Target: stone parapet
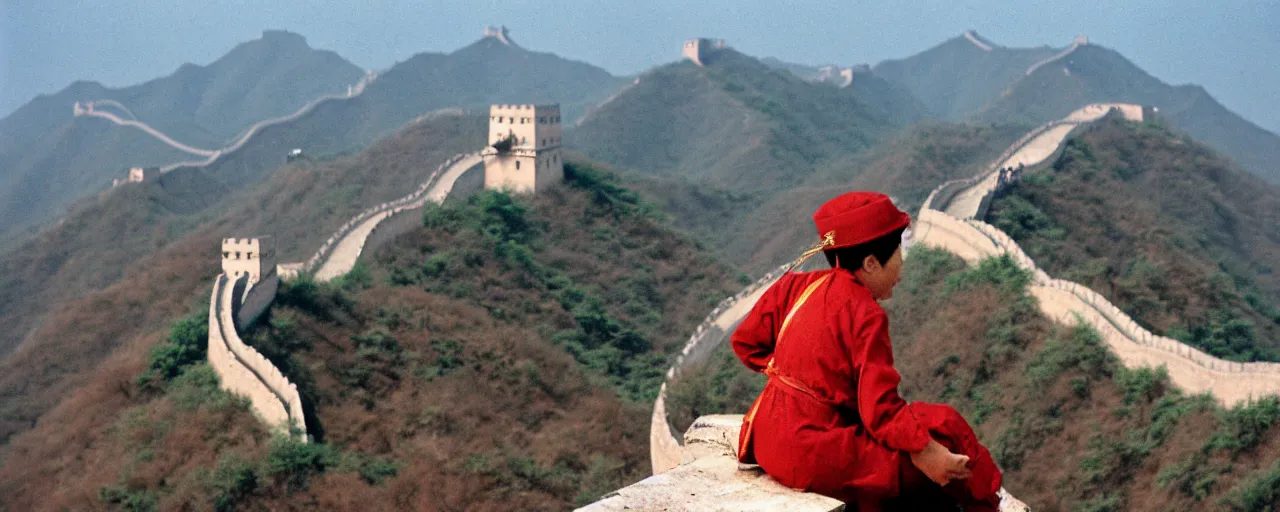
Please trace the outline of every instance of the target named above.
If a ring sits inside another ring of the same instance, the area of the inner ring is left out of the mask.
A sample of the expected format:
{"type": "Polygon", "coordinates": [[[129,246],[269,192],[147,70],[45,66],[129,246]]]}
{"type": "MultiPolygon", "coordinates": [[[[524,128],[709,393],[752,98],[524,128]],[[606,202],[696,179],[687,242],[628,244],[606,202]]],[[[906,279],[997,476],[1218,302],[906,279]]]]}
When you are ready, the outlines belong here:
{"type": "Polygon", "coordinates": [[[219,378],[221,388],[231,393],[248,398],[255,413],[263,422],[272,427],[287,431],[291,415],[296,414],[298,419],[302,420],[300,401],[296,408],[282,400],[250,366],[262,364],[257,361],[248,361],[239,354],[248,354],[243,350],[238,350],[242,344],[235,332],[234,323],[231,319],[232,283],[223,275],[219,275],[214,284],[210,300],[209,329],[207,355],[209,363],[219,378]]]}
{"type": "MultiPolygon", "coordinates": [[[[420,186],[411,193],[401,198],[371,207],[361,212],[340,227],[323,243],[313,256],[304,263],[298,273],[305,272],[313,272],[319,269],[342,240],[355,229],[374,217],[380,215],[394,214],[422,207],[429,198],[440,194],[428,194],[444,172],[452,166],[466,159],[478,158],[477,154],[456,154],[437,167],[420,186]]],[[[364,238],[359,243],[362,250],[364,238]]]]}
{"type": "MultiPolygon", "coordinates": [[[[291,423],[305,431],[306,426],[302,412],[300,396],[295,386],[266,358],[257,351],[243,342],[236,331],[236,322],[232,313],[238,300],[233,291],[232,281],[226,280],[226,284],[220,286],[221,296],[216,298],[218,302],[218,314],[215,325],[210,324],[210,333],[217,331],[221,342],[237,362],[253,375],[255,381],[265,386],[271,393],[270,397],[261,397],[257,391],[250,395],[251,400],[269,425],[287,430],[291,423]],[[278,405],[286,413],[284,418],[275,417],[278,405]]],[[[243,372],[236,371],[234,377],[238,380],[243,378],[243,372]]],[[[243,276],[237,281],[245,281],[247,277],[243,276]]],[[[225,281],[225,276],[220,276],[220,282],[225,281]]]]}
{"type": "MultiPolygon", "coordinates": [[[[1153,334],[1101,295],[1080,284],[1053,278],[1037,266],[1012,238],[994,226],[974,219],[962,220],[940,210],[947,206],[944,194],[956,195],[962,191],[949,188],[988,186],[988,181],[975,178],[946,182],[934,190],[917,217],[915,237],[919,242],[949,250],[972,265],[988,257],[1008,255],[1018,267],[1028,271],[1033,279],[1032,290],[1046,316],[1060,322],[1084,321],[1099,332],[1112,350],[1129,366],[1141,365],[1166,366],[1175,385],[1194,393],[1209,392],[1225,404],[1231,405],[1280,392],[1280,363],[1243,363],[1222,360],[1176,340],[1153,334]]],[[[1078,127],[1063,136],[1048,161],[1062,149],[1063,143],[1087,124],[1114,113],[1135,121],[1142,121],[1147,113],[1140,105],[1103,103],[1089,105],[1073,112],[1064,119],[1043,125],[1020,139],[999,158],[996,169],[1023,146],[1048,130],[1067,122],[1078,127]]],[[[986,190],[984,201],[999,190],[986,190]]]]}
{"type": "Polygon", "coordinates": [[[823,496],[797,491],[780,485],[756,466],[738,464],[735,454],[742,415],[715,415],[698,418],[684,436],[685,444],[678,459],[679,465],[603,497],[599,501],[579,509],[580,512],[646,511],[747,511],[832,512],[844,510],[843,503],[823,496]]]}
{"type": "Polygon", "coordinates": [[[790,263],[776,268],[734,295],[722,300],[697,327],[666,374],[666,378],[655,401],[651,418],[650,446],[652,467],[655,474],[661,473],[674,467],[680,460],[680,444],[672,433],[665,405],[666,390],[667,384],[689,366],[705,359],[734,324],[741,320],[767,288],[789,269],[790,263]]]}

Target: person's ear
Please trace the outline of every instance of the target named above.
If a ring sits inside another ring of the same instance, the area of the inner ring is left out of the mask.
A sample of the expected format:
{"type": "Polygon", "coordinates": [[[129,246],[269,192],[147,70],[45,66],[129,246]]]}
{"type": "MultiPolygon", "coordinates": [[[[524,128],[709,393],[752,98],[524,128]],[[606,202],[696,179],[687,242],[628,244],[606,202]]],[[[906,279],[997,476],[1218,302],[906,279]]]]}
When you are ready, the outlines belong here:
{"type": "Polygon", "coordinates": [[[862,268],[864,272],[872,273],[877,272],[881,269],[881,264],[875,256],[868,254],[864,259],[862,263],[862,268]]]}

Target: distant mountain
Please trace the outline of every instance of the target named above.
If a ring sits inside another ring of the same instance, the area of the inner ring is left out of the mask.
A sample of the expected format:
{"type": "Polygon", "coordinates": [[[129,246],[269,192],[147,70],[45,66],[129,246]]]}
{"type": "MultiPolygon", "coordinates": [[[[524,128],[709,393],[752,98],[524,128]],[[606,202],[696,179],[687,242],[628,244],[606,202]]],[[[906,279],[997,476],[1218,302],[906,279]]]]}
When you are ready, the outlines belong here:
{"type": "Polygon", "coordinates": [[[550,53],[531,51],[502,41],[495,37],[485,37],[450,54],[432,53],[418,54],[383,73],[360,99],[370,107],[363,114],[374,131],[395,129],[423,112],[448,107],[486,109],[491,103],[561,103],[563,121],[568,124],[582,114],[588,106],[602,100],[628,82],[625,78],[614,77],[601,68],[586,63],[565,59],[550,53]]]}
{"type": "Polygon", "coordinates": [[[1008,92],[975,114],[975,118],[982,121],[1038,123],[1059,118],[1085,104],[1096,102],[1130,102],[1158,107],[1160,115],[1177,127],[1232,158],[1245,168],[1273,183],[1280,183],[1280,136],[1267,131],[1231,112],[1215,100],[1201,87],[1192,85],[1170,86],[1151,76],[1113,50],[1090,44],[1081,46],[1062,59],[1041,67],[1016,82],[1008,92]]]}
{"type": "Polygon", "coordinates": [[[875,75],[905,88],[926,105],[931,113],[941,119],[959,121],[980,110],[998,97],[1025,74],[1025,70],[1036,62],[1054,55],[1058,51],[1048,47],[1020,49],[1003,47],[991,43],[972,32],[968,34],[991,50],[985,49],[963,35],[948,40],[923,52],[903,59],[889,60],[877,64],[873,69],[875,75]]]}
{"type": "Polygon", "coordinates": [[[810,83],[786,71],[774,69],[751,57],[726,48],[702,67],[686,61],[663,66],[641,75],[638,82],[589,114],[565,139],[569,145],[599,159],[627,168],[679,176],[740,191],[770,190],[798,183],[821,162],[837,156],[861,151],[920,117],[923,112],[884,106],[909,104],[911,100],[891,93],[889,86],[845,89],[810,83]]]}
{"type": "MultiPolygon", "coordinates": [[[[312,155],[356,152],[364,146],[433,111],[455,107],[484,110],[492,103],[561,103],[565,124],[621,87],[627,81],[589,64],[563,59],[552,54],[530,51],[492,37],[485,37],[450,54],[421,53],[384,71],[356,98],[324,103],[302,118],[261,130],[236,152],[222,156],[205,170],[225,186],[234,189],[260,180],[280,165],[286,152],[297,147],[312,155]]],[[[86,160],[77,168],[83,172],[71,173],[68,167],[56,167],[60,171],[75,175],[82,184],[79,188],[60,187],[64,203],[110,181],[109,176],[123,176],[121,169],[137,162],[128,155],[116,155],[111,147],[95,144],[65,144],[75,150],[57,154],[65,158],[72,155],[86,160]],[[93,168],[94,159],[108,163],[93,168]]],[[[135,129],[116,127],[103,119],[77,119],[75,130],[84,130],[91,141],[101,137],[123,137],[140,145],[164,147],[135,129]]],[[[22,186],[33,188],[47,181],[28,172],[22,186]]],[[[193,159],[189,156],[169,150],[163,163],[193,159]]],[[[24,198],[31,208],[52,203],[44,199],[24,198]]],[[[14,206],[15,215],[26,210],[14,206]]],[[[51,205],[43,218],[55,211],[51,205]]],[[[68,117],[72,103],[65,103],[68,117]]]]}
{"type": "Polygon", "coordinates": [[[54,95],[42,95],[0,121],[0,237],[5,237],[11,229],[48,219],[70,202],[110,183],[112,177],[123,177],[127,167],[151,167],[194,158],[189,154],[172,148],[137,129],[117,125],[105,119],[72,116],[75,102],[111,100],[125,107],[107,104],[101,108],[126,119],[136,118],[181,143],[201,149],[217,150],[255,122],[292,112],[323,93],[344,93],[348,85],[356,83],[365,72],[332,52],[312,49],[301,35],[280,31],[265,31],[262,38],[241,44],[208,66],[184,65],[171,75],[127,88],[112,89],[95,82],[77,82],[54,95]]]}

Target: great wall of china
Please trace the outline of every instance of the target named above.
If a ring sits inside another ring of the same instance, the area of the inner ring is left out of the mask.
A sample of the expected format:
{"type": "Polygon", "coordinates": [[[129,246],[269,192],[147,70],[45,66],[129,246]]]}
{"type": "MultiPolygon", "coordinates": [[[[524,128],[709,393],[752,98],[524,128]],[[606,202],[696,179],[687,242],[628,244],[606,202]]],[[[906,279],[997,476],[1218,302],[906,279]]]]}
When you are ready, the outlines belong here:
{"type": "Polygon", "coordinates": [[[963,37],[983,51],[989,52],[993,50],[992,46],[981,40],[973,30],[968,30],[963,33],[963,37]]]}
{"type": "MultiPolygon", "coordinates": [[[[1068,139],[1109,114],[1140,122],[1155,111],[1133,104],[1091,104],[1030,131],[1004,151],[987,170],[974,177],[942,183],[931,192],[912,225],[914,242],[951,251],[973,266],[985,258],[1007,255],[1020,267],[1031,273],[1033,281],[1028,290],[1037,300],[1043,315],[1066,326],[1082,322],[1096,330],[1113,353],[1128,367],[1165,367],[1173,384],[1190,393],[1209,393],[1228,407],[1280,392],[1280,363],[1240,363],[1221,360],[1171,338],[1154,335],[1096,292],[1076,283],[1053,278],[1037,267],[1010,236],[981,220],[1002,183],[999,179],[1000,169],[1023,166],[1030,171],[1053,163],[1068,139]]],[[[666,498],[706,484],[702,473],[734,464],[731,453],[736,444],[734,421],[740,421],[740,415],[727,415],[702,426],[696,422],[685,436],[698,443],[703,430],[720,432],[718,453],[707,455],[700,452],[706,445],[682,446],[673,434],[665,407],[667,384],[676,376],[704,358],[723,341],[768,286],[785,270],[785,266],[772,271],[737,294],[722,301],[697,328],[668,372],[652,410],[650,441],[651,462],[655,475],[581,510],[590,512],[621,510],[660,496],[666,498]],[[679,474],[666,479],[662,473],[673,470],[679,474]]],[[[805,510],[836,510],[831,503],[808,500],[802,495],[792,494],[760,480],[742,493],[805,510]]],[[[719,481],[733,482],[733,478],[722,474],[719,481]]],[[[1013,507],[1026,508],[1019,501],[1013,507]]]]}
{"type": "Polygon", "coordinates": [[[1076,37],[1071,45],[1061,52],[1033,64],[1025,71],[1025,75],[1029,76],[1041,67],[1064,58],[1072,53],[1080,47],[1088,44],[1088,37],[1081,35],[1076,37]]]}
{"type": "MultiPolygon", "coordinates": [[[[1104,298],[1080,284],[1053,278],[1036,266],[1007,234],[981,221],[1003,181],[999,179],[1000,169],[1017,166],[1032,168],[1052,162],[1067,140],[1091,123],[1113,112],[1138,122],[1150,113],[1139,105],[1095,103],[1032,130],[1004,151],[986,171],[971,178],[942,183],[929,194],[912,227],[915,241],[953,252],[970,264],[1005,254],[1034,277],[1029,289],[1046,316],[1064,325],[1082,322],[1092,326],[1126,366],[1166,366],[1173,384],[1192,393],[1209,392],[1227,406],[1280,392],[1280,364],[1225,362],[1177,341],[1152,334],[1104,298]]],[[[482,162],[478,153],[455,156],[441,165],[410,195],[363,210],[331,235],[308,261],[274,266],[269,277],[256,284],[247,278],[220,274],[213,283],[209,316],[209,361],[227,390],[249,398],[256,415],[273,428],[306,432],[300,396],[295,386],[263,356],[240,339],[237,331],[268,307],[278,281],[308,272],[324,282],[349,272],[373,238],[390,238],[405,227],[387,219],[413,217],[402,213],[419,211],[428,201],[442,202],[461,175],[482,162]]],[[[729,435],[740,416],[700,417],[685,438],[695,446],[684,446],[673,436],[665,406],[667,383],[708,356],[748,312],[761,295],[786,269],[785,264],[718,304],[700,324],[668,370],[653,407],[650,438],[651,463],[655,475],[627,489],[664,488],[678,479],[684,488],[712,469],[722,472],[737,438],[729,435]],[[718,465],[698,467],[699,449],[714,445],[718,465]],[[715,441],[699,440],[699,436],[716,435],[715,441]]],[[[75,105],[75,114],[103,117],[119,125],[135,127],[184,152],[208,157],[202,161],[173,163],[161,169],[161,173],[185,166],[205,166],[244,145],[259,129],[300,118],[324,101],[357,97],[376,76],[370,73],[344,95],[321,96],[292,114],[255,123],[232,144],[220,150],[203,150],[183,145],[142,123],[123,105],[110,99],[75,105]],[[93,108],[93,103],[114,106],[129,114],[131,121],[93,108]]],[[[779,488],[762,474],[756,474],[741,492],[752,500],[755,509],[768,510],[774,505],[785,505],[794,510],[836,510],[829,500],[779,488]]],[[[1026,74],[1069,55],[1088,41],[1080,36],[1069,48],[1028,68],[1026,74]]],[[[613,510],[618,501],[605,499],[583,510],[613,510]]],[[[963,36],[985,52],[993,49],[969,31],[963,36]]],[[[719,474],[716,485],[734,479],[719,474]]],[[[646,501],[633,495],[624,502],[646,501]]],[[[616,499],[628,489],[610,495],[616,499]]]]}
{"type": "Polygon", "coordinates": [[[366,87],[376,79],[376,73],[370,71],[353,86],[349,86],[346,94],[336,93],[319,96],[297,110],[290,114],[260,121],[249,127],[229,145],[221,149],[211,150],[196,148],[180,143],[136,118],[125,106],[114,100],[94,100],[74,103],[73,112],[75,117],[88,116],[106,119],[118,125],[139,129],[166,144],[180,151],[207,158],[201,160],[176,162],[160,167],[160,173],[164,174],[181,167],[205,167],[210,165],[222,156],[230,154],[238,150],[259,131],[267,127],[292,121],[307,114],[326,101],[354,98],[362,94],[366,87]],[[134,120],[125,120],[111,113],[95,109],[95,104],[106,104],[119,108],[131,116],[134,120]]]}
{"type": "MultiPolygon", "coordinates": [[[[443,202],[460,176],[481,163],[479,154],[458,154],[443,163],[413,192],[399,199],[383,203],[362,211],[342,226],[306,262],[278,265],[268,261],[261,280],[254,282],[247,275],[228,278],[230,261],[241,261],[239,252],[235,254],[236,260],[229,260],[229,254],[224,254],[224,271],[214,282],[210,307],[208,348],[209,362],[219,377],[223,389],[247,397],[255,413],[271,428],[286,432],[293,427],[305,441],[306,424],[297,388],[272,363],[240,339],[236,328],[244,328],[268,306],[275,293],[278,280],[296,277],[300,273],[314,273],[317,280],[328,281],[350,271],[371,240],[376,237],[386,240],[417,225],[416,222],[389,222],[388,219],[412,218],[429,202],[443,202]]],[[[226,240],[223,245],[238,243],[245,244],[251,240],[226,240]]]]}

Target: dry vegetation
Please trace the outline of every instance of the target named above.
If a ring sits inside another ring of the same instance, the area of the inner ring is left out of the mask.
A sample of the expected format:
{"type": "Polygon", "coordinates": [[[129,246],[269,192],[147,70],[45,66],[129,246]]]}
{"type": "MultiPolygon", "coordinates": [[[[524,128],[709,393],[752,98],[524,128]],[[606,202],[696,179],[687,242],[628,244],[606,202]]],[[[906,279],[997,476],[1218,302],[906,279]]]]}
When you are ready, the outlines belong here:
{"type": "Polygon", "coordinates": [[[222,237],[274,234],[281,261],[304,260],[336,228],[363,208],[407,194],[449,156],[474,146],[483,136],[481,118],[447,116],[412,125],[356,157],[300,163],[284,167],[261,187],[232,194],[217,202],[200,202],[203,193],[219,192],[206,177],[171,175],[159,181],[123,187],[89,203],[61,223],[0,259],[0,354],[7,354],[0,364],[0,453],[9,437],[30,427],[71,390],[88,382],[95,367],[117,349],[139,336],[161,329],[195,301],[206,299],[211,278],[218,273],[217,248],[222,237]],[[21,340],[24,344],[10,354],[7,350],[21,340]]]}
{"type": "Polygon", "coordinates": [[[1242,360],[1280,360],[1280,315],[1275,306],[1280,298],[1280,276],[1274,267],[1280,259],[1280,191],[1191,140],[1176,136],[1157,124],[1137,125],[1116,120],[1069,142],[1063,156],[1049,169],[1031,175],[1008,196],[996,202],[989,221],[1013,236],[1037,263],[1052,275],[1082,283],[1101,293],[1153,331],[1181,339],[1218,356],[1242,360]]]}
{"type": "MultiPolygon", "coordinates": [[[[1007,260],[989,260],[972,270],[946,252],[916,248],[909,259],[904,280],[888,307],[897,365],[904,378],[900,389],[907,399],[951,403],[966,416],[1005,472],[1005,486],[1037,510],[1084,510],[1095,511],[1219,509],[1266,512],[1280,497],[1280,438],[1280,400],[1272,397],[1250,406],[1225,410],[1205,396],[1188,397],[1171,387],[1162,370],[1123,368],[1090,329],[1055,326],[1039,315],[1024,287],[1029,278],[1007,260]]],[[[705,375],[672,386],[669,406],[678,422],[707,411],[707,404],[725,408],[715,412],[744,411],[755,396],[744,390],[759,386],[759,376],[749,373],[725,348],[713,360],[725,365],[706,369],[721,386],[707,386],[705,375]]]]}
{"type": "MultiPolygon", "coordinates": [[[[284,286],[269,314],[244,336],[283,368],[303,394],[310,432],[318,442],[306,445],[270,437],[241,401],[221,392],[203,359],[200,299],[168,313],[174,326],[167,339],[157,327],[131,335],[95,370],[81,372],[83,382],[32,428],[12,439],[0,467],[0,497],[17,509],[325,509],[510,510],[563,510],[643,477],[648,472],[647,415],[668,358],[711,306],[743,283],[690,240],[672,232],[634,194],[613,184],[610,176],[580,164],[569,167],[569,185],[530,199],[486,191],[463,203],[426,209],[423,229],[406,234],[332,286],[303,280],[284,286]]],[[[104,302],[100,305],[108,314],[121,306],[104,302]]]]}

